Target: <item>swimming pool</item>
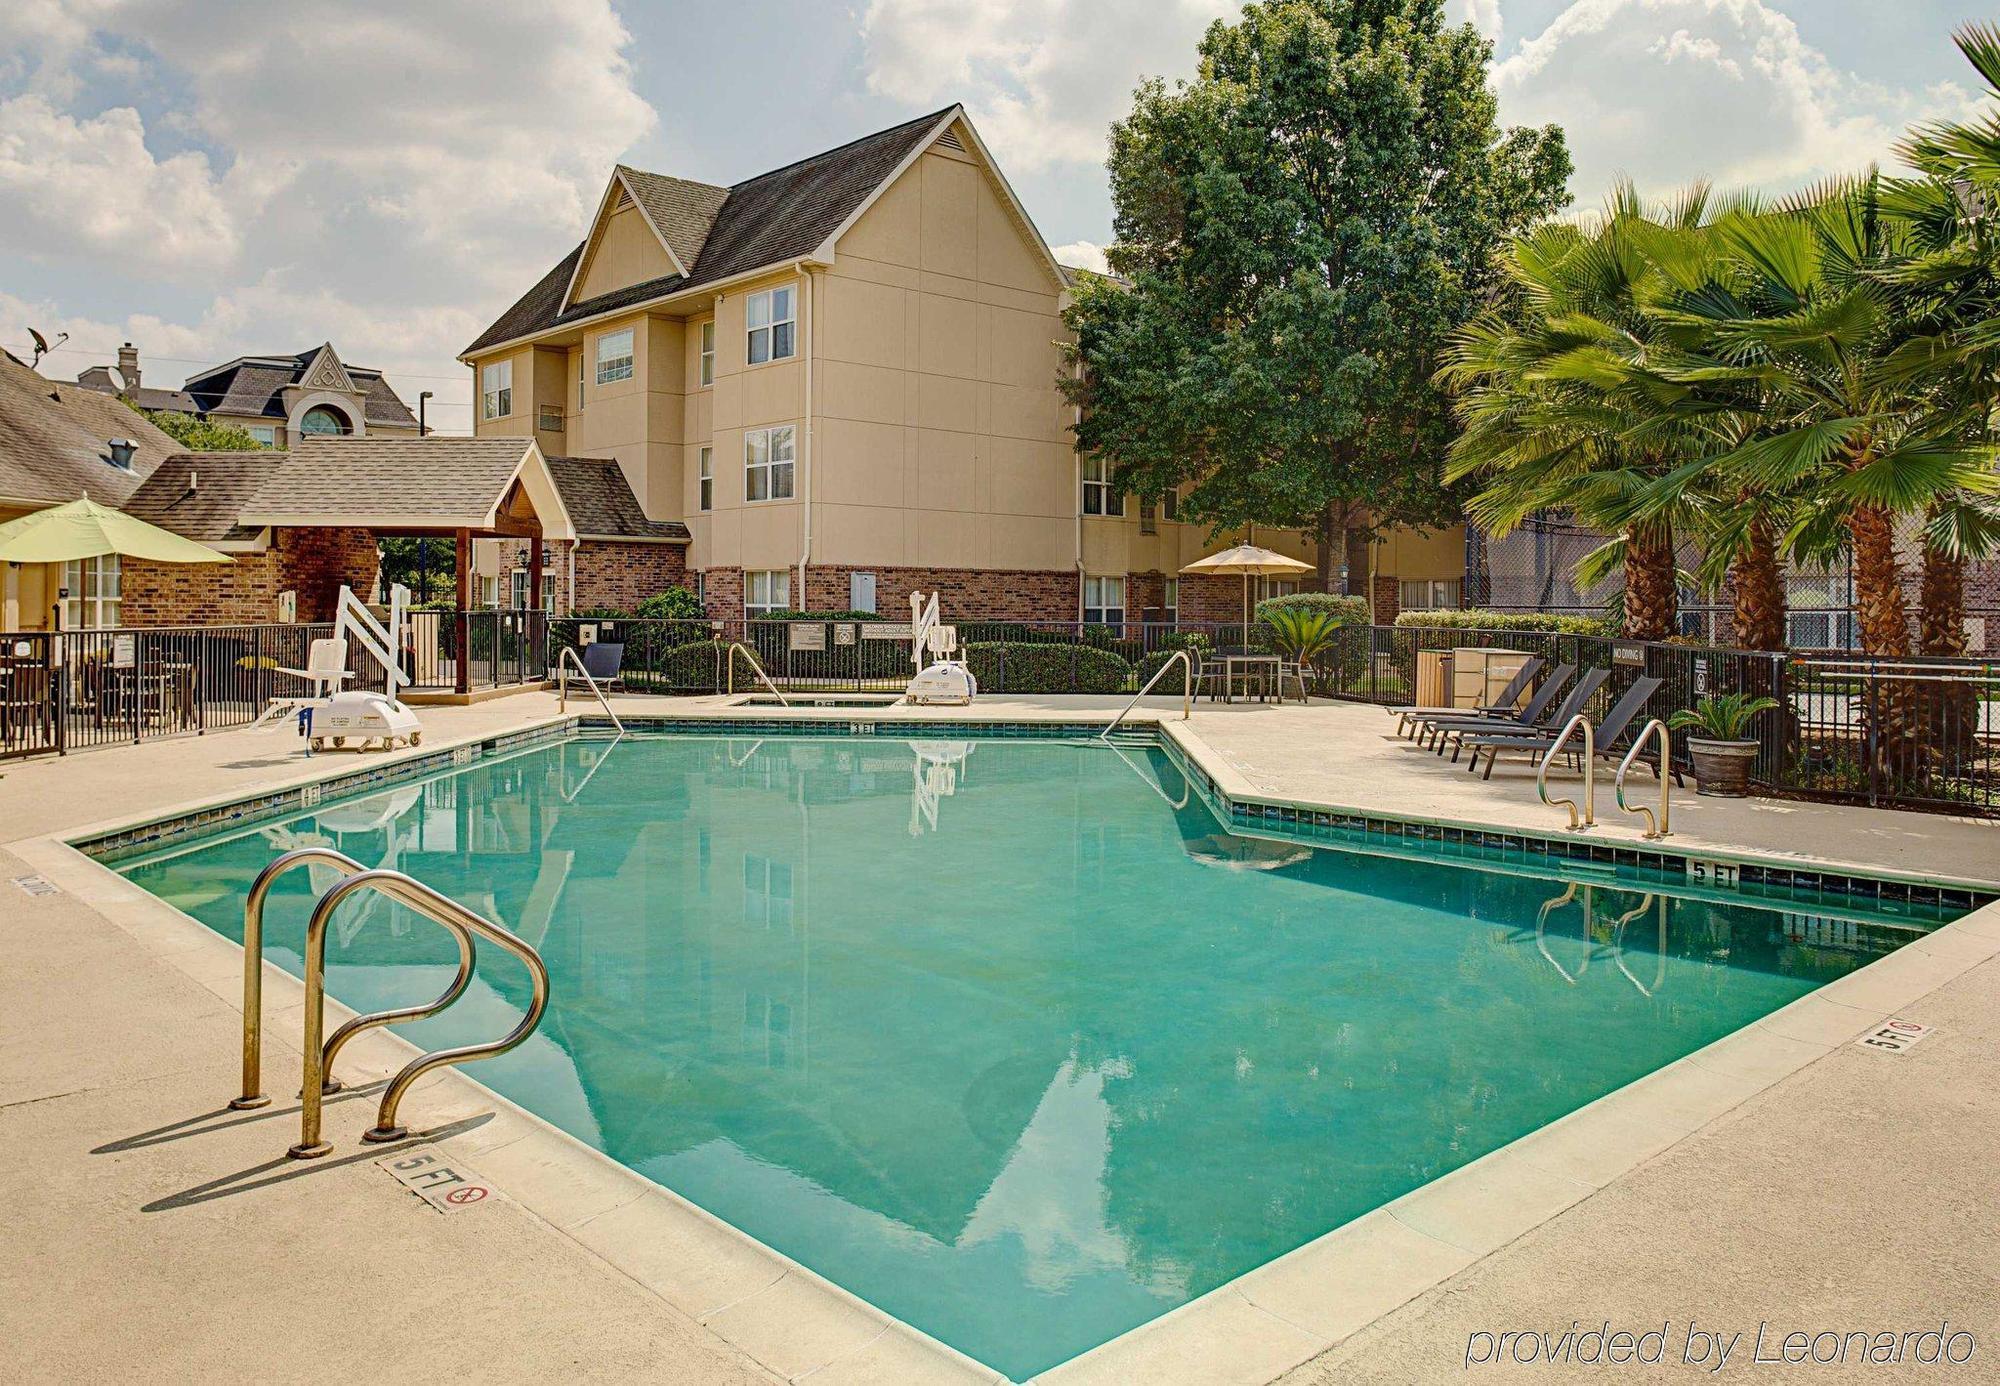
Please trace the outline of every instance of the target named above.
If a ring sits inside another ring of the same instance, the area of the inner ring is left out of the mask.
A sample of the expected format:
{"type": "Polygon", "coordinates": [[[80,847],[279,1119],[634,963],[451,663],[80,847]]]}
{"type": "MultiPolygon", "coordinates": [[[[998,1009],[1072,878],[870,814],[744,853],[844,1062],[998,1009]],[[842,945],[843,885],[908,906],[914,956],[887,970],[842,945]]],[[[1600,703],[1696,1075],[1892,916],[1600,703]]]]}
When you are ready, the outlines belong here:
{"type": "MultiPolygon", "coordinates": [[[[408,872],[513,928],[541,950],[554,980],[549,1015],[527,1046],[467,1072],[580,1138],[912,1325],[1017,1379],[1062,1362],[1750,1022],[1908,938],[1912,922],[1852,908],[1701,898],[1640,880],[1571,884],[1495,863],[1418,860],[1229,832],[1161,750],[949,732],[930,737],[684,735],[554,743],[119,863],[131,880],[233,939],[241,936],[243,892],[272,855],[310,841],[408,872]]],[[[366,897],[335,916],[328,989],[364,1011],[435,996],[456,955],[444,933],[366,897]]],[[[425,1046],[489,1037],[526,1002],[526,973],[491,949],[461,1007],[404,1031],[425,1046]]],[[[294,973],[314,883],[303,870],[284,879],[267,912],[267,955],[294,973]]]]}

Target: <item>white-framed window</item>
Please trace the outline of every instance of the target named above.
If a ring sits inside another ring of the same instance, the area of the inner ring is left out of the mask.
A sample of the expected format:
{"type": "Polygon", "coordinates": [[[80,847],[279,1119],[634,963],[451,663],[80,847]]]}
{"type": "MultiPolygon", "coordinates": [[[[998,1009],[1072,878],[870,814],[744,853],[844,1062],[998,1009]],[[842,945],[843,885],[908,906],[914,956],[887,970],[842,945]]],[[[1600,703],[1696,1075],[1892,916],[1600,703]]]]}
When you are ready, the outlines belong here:
{"type": "Polygon", "coordinates": [[[256,442],[266,448],[276,448],[276,427],[272,425],[249,425],[248,431],[256,442]]]}
{"type": "Polygon", "coordinates": [[[1084,600],[1083,619],[1086,624],[1123,625],[1125,618],[1125,578],[1121,576],[1091,577],[1087,576],[1084,581],[1084,600]]]}
{"type": "Polygon", "coordinates": [[[580,347],[576,354],[575,393],[575,409],[579,414],[583,411],[585,402],[586,366],[586,354],[580,347]]]}
{"type": "Polygon", "coordinates": [[[477,581],[477,605],[483,608],[492,608],[498,606],[498,588],[499,580],[497,575],[479,575],[477,581]]]}
{"type": "Polygon", "coordinates": [[[701,446],[698,455],[698,511],[708,511],[713,509],[714,491],[713,458],[713,446],[701,446]]]}
{"type": "Polygon", "coordinates": [[[1267,598],[1297,594],[1301,589],[1300,579],[1259,576],[1256,581],[1256,598],[1261,601],[1267,598]]]}
{"type": "Polygon", "coordinates": [[[1110,465],[1103,458],[1087,455],[1082,458],[1083,485],[1082,513],[1086,515],[1102,515],[1117,516],[1123,514],[1123,496],[1112,486],[1110,465]]]}
{"type": "Polygon", "coordinates": [[[511,573],[511,607],[517,610],[526,608],[528,604],[528,587],[529,573],[526,568],[514,568],[511,573]]]}
{"type": "Polygon", "coordinates": [[[1406,610],[1455,609],[1461,605],[1461,579],[1404,579],[1399,581],[1399,609],[1406,610]]]}
{"type": "Polygon", "coordinates": [[[746,361],[752,365],[788,358],[794,354],[795,325],[795,292],[791,285],[753,293],[746,299],[746,361]]]}
{"type": "Polygon", "coordinates": [[[628,328],[600,335],[596,340],[595,382],[600,385],[631,379],[634,373],[634,332],[628,328]]]}
{"type": "Polygon", "coordinates": [[[1162,519],[1169,521],[1178,521],[1178,494],[1176,490],[1170,489],[1160,497],[1160,515],[1162,519]]]}
{"type": "Polygon", "coordinates": [[[1179,597],[1179,581],[1177,577],[1171,577],[1164,580],[1163,585],[1162,603],[1168,622],[1174,625],[1178,625],[1179,597]]]}
{"type": "Polygon", "coordinates": [[[699,352],[699,384],[703,387],[710,387],[714,382],[716,337],[714,320],[710,319],[701,323],[698,328],[699,352]]]}
{"type": "Polygon", "coordinates": [[[547,404],[537,406],[537,429],[543,431],[563,431],[565,424],[564,410],[559,406],[547,404]]]}
{"type": "Polygon", "coordinates": [[[481,371],[482,419],[500,418],[511,414],[512,358],[486,364],[481,371]]]}
{"type": "Polygon", "coordinates": [[[789,609],[789,569],[745,571],[745,616],[753,619],[775,611],[789,609]]]}
{"type": "Polygon", "coordinates": [[[747,431],[745,435],[745,496],[748,501],[788,499],[793,496],[796,430],[794,424],[747,431]]]}
{"type": "Polygon", "coordinates": [[[115,627],[121,624],[122,571],[120,557],[114,553],[97,557],[67,561],[62,564],[60,586],[66,594],[61,600],[64,627],[74,629],[115,627]]]}

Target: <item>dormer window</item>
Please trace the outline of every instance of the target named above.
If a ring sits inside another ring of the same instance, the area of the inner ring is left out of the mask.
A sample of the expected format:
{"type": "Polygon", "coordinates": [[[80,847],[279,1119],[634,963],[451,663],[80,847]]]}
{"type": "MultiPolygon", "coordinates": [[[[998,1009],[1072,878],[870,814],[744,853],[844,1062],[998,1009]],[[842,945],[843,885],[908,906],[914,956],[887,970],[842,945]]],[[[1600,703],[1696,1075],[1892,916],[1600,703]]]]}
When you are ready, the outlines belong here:
{"type": "Polygon", "coordinates": [[[795,316],[794,288],[787,286],[750,294],[746,300],[747,362],[753,365],[790,357],[794,354],[795,316]]]}

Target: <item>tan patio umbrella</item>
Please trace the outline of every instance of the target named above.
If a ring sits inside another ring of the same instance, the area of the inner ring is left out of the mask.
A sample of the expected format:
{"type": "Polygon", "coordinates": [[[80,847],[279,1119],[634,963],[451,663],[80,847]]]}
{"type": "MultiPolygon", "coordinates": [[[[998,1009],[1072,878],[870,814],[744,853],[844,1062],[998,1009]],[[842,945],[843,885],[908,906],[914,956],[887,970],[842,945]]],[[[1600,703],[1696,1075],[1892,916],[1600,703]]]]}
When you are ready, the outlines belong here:
{"type": "Polygon", "coordinates": [[[1182,568],[1180,573],[1198,575],[1241,574],[1243,579],[1244,624],[1247,630],[1250,620],[1249,580],[1251,576],[1289,575],[1313,571],[1314,566],[1254,545],[1242,544],[1194,562],[1182,568]]]}
{"type": "Polygon", "coordinates": [[[0,525],[0,562],[29,563],[57,563],[112,554],[165,563],[231,563],[229,556],[164,529],[83,498],[76,501],[34,512],[0,525]]]}

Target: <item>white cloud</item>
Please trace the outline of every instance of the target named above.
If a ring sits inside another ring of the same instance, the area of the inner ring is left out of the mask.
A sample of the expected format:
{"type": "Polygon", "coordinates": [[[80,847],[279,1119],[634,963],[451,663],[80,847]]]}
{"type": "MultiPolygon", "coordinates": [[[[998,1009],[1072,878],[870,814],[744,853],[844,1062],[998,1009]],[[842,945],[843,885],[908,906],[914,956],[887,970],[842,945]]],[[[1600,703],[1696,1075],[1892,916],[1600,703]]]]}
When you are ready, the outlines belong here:
{"type": "Polygon", "coordinates": [[[117,108],[84,120],[55,109],[44,96],[29,94],[0,102],[0,226],[7,242],[35,260],[81,255],[101,257],[118,266],[172,270],[207,269],[226,263],[239,247],[237,227],[205,155],[188,151],[160,161],[148,150],[139,114],[130,108],[117,108]]]}
{"type": "Polygon", "coordinates": [[[1101,274],[1110,272],[1104,246],[1085,240],[1080,240],[1052,248],[1051,253],[1058,263],[1067,267],[1091,270],[1101,274]]]}
{"type": "Polygon", "coordinates": [[[1503,118],[1517,124],[1563,124],[1577,169],[1572,185],[1582,206],[1594,205],[1618,175],[1629,175],[1645,193],[1659,195],[1702,176],[1721,187],[1783,188],[1892,157],[1892,146],[1910,120],[1964,109],[1971,98],[1950,82],[1921,92],[1885,86],[1835,68],[1802,35],[1793,20],[1764,0],[1574,0],[1541,34],[1528,38],[1493,71],[1503,118]]]}
{"type": "Polygon", "coordinates": [[[214,355],[301,348],[329,337],[363,364],[452,372],[451,356],[561,255],[588,218],[613,163],[654,125],[654,112],[633,88],[626,32],[607,0],[434,0],[420,7],[332,0],[308,7],[178,0],[14,0],[0,62],[0,251],[36,259],[57,283],[124,266],[209,291],[208,305],[175,328],[214,355]],[[85,92],[133,93],[105,109],[81,105],[85,92]]]}
{"type": "Polygon", "coordinates": [[[1496,42],[1500,39],[1503,27],[1500,0],[1448,0],[1446,10],[1448,20],[1453,23],[1472,22],[1485,37],[1496,42]]]}
{"type": "Polygon", "coordinates": [[[1004,167],[1029,173],[1063,163],[1102,164],[1110,123],[1129,112],[1131,91],[1146,76],[1191,74],[1196,42],[1212,20],[1235,15],[1239,0],[990,0],[980,5],[957,0],[871,0],[861,22],[868,89],[909,105],[941,105],[964,100],[976,125],[1004,167]]]}

